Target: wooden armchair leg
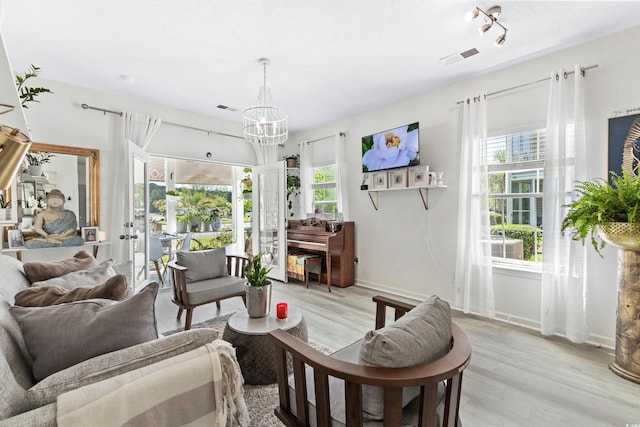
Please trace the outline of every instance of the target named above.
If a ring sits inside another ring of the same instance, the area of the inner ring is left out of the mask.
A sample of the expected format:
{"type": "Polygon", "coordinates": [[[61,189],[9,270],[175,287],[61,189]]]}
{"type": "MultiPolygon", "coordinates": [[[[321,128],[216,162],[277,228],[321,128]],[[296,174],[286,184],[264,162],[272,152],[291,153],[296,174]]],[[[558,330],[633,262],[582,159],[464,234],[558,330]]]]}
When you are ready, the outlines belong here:
{"type": "Polygon", "coordinates": [[[178,311],[177,318],[177,320],[180,320],[183,312],[183,308],[181,306],[178,311]]]}
{"type": "Polygon", "coordinates": [[[193,308],[188,308],[187,311],[186,317],[185,326],[184,330],[190,330],[191,328],[192,320],[193,308]]]}
{"type": "Polygon", "coordinates": [[[244,295],[241,295],[241,297],[243,301],[244,306],[246,307],[247,303],[246,302],[246,294],[242,294],[244,295]]]}

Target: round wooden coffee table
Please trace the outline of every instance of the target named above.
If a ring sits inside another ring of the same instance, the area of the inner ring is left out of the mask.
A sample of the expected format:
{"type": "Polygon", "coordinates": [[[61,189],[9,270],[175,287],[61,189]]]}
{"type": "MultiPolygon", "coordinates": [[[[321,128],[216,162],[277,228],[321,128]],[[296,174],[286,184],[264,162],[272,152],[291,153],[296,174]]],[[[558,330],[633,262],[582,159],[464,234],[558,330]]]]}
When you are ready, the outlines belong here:
{"type": "Polygon", "coordinates": [[[308,330],[302,313],[297,309],[288,307],[288,319],[278,320],[274,311],[267,316],[260,318],[253,318],[249,317],[246,309],[238,311],[230,317],[223,333],[222,339],[232,344],[236,349],[236,356],[246,384],[260,385],[276,383],[277,379],[274,348],[267,334],[271,331],[279,328],[300,339],[307,342],[308,338],[308,330]]]}

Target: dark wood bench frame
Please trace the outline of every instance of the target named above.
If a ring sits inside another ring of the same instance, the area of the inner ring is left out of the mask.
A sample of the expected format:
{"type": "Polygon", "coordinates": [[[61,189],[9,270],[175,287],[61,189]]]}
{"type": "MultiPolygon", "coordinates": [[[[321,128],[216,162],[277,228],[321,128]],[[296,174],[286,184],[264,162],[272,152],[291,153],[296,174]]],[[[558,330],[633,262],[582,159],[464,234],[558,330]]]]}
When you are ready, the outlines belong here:
{"type": "MultiPolygon", "coordinates": [[[[187,292],[188,285],[186,281],[186,276],[187,268],[176,263],[176,261],[170,261],[167,265],[171,272],[173,287],[173,297],[172,302],[179,306],[177,319],[180,320],[184,309],[187,313],[185,323],[185,330],[191,329],[193,309],[198,306],[215,302],[218,309],[220,308],[220,301],[223,299],[239,296],[241,297],[246,307],[246,295],[245,291],[227,295],[217,299],[210,300],[196,304],[190,304],[187,292]]],[[[238,255],[226,255],[226,265],[228,274],[234,276],[241,278],[245,277],[245,268],[249,262],[249,258],[238,255]]]]}
{"type": "MultiPolygon", "coordinates": [[[[314,349],[305,343],[278,329],[269,333],[276,348],[276,358],[280,405],[274,410],[275,414],[286,426],[295,427],[309,426],[309,406],[306,387],[306,365],[313,368],[316,402],[317,427],[331,427],[331,413],[329,393],[329,376],[345,380],[345,414],[347,427],[363,426],[362,385],[380,386],[384,388],[384,426],[402,426],[402,387],[421,386],[420,400],[419,425],[427,427],[435,426],[438,389],[438,383],[446,381],[445,407],[442,426],[457,426],[463,371],[470,363],[471,345],[464,331],[452,323],[453,336],[451,350],[445,356],[431,363],[404,368],[385,368],[365,366],[337,360],[314,349]],[[297,415],[292,414],[289,394],[287,360],[288,356],[293,362],[293,369],[297,415]]],[[[376,296],[372,298],[376,305],[376,330],[384,326],[387,306],[394,309],[396,320],[415,306],[381,296],[376,296]]]]}

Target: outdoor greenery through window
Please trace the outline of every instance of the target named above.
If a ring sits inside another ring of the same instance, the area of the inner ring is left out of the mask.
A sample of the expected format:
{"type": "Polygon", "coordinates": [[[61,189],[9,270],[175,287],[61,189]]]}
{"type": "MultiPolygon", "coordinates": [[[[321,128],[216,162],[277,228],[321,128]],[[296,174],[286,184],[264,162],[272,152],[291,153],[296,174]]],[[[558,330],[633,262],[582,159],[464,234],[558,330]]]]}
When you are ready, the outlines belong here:
{"type": "Polygon", "coordinates": [[[314,213],[319,214],[332,214],[334,218],[337,218],[338,214],[336,187],[336,171],[335,164],[329,164],[331,165],[322,166],[313,168],[314,178],[312,186],[314,197],[314,206],[313,204],[314,213]]]}
{"type": "Polygon", "coordinates": [[[488,138],[487,145],[489,165],[488,169],[489,205],[491,228],[491,249],[494,260],[510,263],[542,264],[543,190],[544,153],[546,129],[539,129],[488,138]]]}

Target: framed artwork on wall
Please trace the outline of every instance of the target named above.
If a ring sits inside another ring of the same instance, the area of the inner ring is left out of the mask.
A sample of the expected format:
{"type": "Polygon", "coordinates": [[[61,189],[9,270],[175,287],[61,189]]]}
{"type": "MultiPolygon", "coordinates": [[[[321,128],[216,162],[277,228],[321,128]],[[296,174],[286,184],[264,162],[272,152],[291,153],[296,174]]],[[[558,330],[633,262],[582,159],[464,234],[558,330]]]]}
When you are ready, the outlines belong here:
{"type": "Polygon", "coordinates": [[[389,188],[403,188],[407,187],[407,169],[397,169],[389,171],[389,188]]]}
{"type": "Polygon", "coordinates": [[[98,227],[82,227],[81,230],[82,237],[85,241],[86,242],[97,242],[98,240],[98,227]]]}
{"type": "Polygon", "coordinates": [[[373,173],[372,178],[372,187],[374,190],[377,189],[386,189],[387,187],[387,171],[383,171],[381,172],[377,172],[373,173]]]}
{"type": "Polygon", "coordinates": [[[608,125],[608,179],[611,184],[611,171],[622,176],[623,163],[628,171],[634,171],[635,175],[640,175],[640,141],[640,114],[629,115],[610,118],[608,125]]]}
{"type": "Polygon", "coordinates": [[[420,187],[428,185],[429,166],[420,166],[416,167],[409,168],[408,173],[408,185],[411,187],[416,187],[420,186],[420,187]]]}

